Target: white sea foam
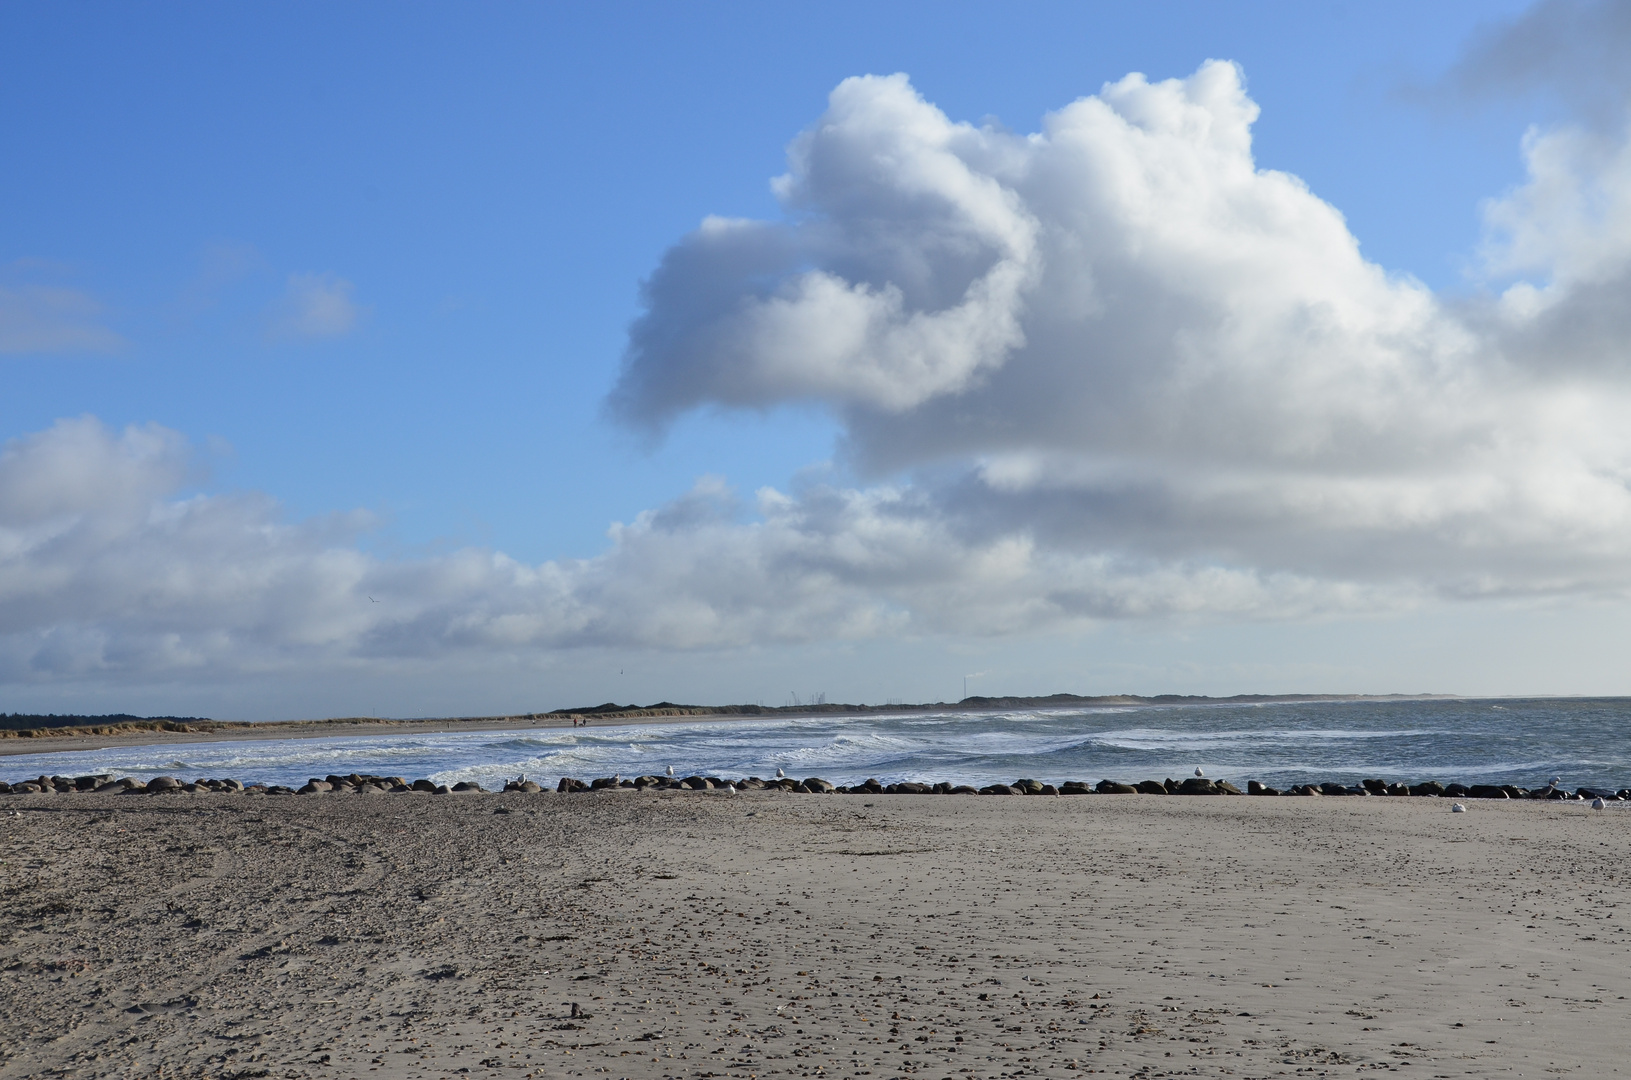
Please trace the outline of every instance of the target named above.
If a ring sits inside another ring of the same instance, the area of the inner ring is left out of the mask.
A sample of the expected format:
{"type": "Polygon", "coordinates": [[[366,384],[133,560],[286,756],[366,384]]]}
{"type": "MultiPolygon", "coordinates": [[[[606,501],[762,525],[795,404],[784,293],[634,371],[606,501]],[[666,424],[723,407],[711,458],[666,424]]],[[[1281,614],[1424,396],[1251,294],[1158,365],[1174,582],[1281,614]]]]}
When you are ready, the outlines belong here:
{"type": "Polygon", "coordinates": [[[309,777],[359,772],[495,784],[521,773],[551,784],[557,777],[660,774],[671,764],[679,775],[773,776],[779,766],[798,777],[818,775],[840,784],[869,778],[988,783],[1031,777],[1047,781],[1182,777],[1201,764],[1209,777],[1277,783],[1368,778],[1538,784],[1554,774],[1580,786],[1627,786],[1631,775],[1631,702],[1504,702],[1504,711],[1491,710],[1487,701],[1215,705],[765,718],[619,727],[407,734],[107,748],[73,754],[33,754],[0,759],[0,778],[107,772],[144,777],[163,774],[297,784],[309,777]]]}

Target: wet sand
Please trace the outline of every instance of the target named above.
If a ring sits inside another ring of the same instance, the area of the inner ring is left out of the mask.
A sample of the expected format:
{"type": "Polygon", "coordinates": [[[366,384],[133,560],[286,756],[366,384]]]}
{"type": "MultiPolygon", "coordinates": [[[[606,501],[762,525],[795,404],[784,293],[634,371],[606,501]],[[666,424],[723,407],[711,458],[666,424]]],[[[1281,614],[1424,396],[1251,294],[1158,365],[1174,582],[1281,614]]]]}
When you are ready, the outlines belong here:
{"type": "Polygon", "coordinates": [[[1576,803],[1476,803],[1463,815],[1437,799],[985,798],[618,791],[588,795],[0,796],[0,1076],[792,1078],[796,1077],[1349,1076],[1392,1070],[1416,1078],[1623,1074],[1631,956],[1621,903],[1631,820],[1576,803]]]}

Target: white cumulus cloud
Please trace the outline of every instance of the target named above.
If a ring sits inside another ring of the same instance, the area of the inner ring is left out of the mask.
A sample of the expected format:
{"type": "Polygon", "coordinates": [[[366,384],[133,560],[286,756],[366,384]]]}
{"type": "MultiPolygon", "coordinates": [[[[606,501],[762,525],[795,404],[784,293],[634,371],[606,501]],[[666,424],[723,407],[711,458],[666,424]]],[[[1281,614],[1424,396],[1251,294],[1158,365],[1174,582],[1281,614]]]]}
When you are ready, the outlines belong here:
{"type": "MultiPolygon", "coordinates": [[[[1631,580],[1631,340],[1627,317],[1631,182],[1626,139],[1561,130],[1531,135],[1529,181],[1488,204],[1487,291],[1452,301],[1366,260],[1340,213],[1294,176],[1255,165],[1250,134],[1257,112],[1234,65],[1211,61],[1185,80],[1122,79],[1049,115],[1033,135],[951,121],[899,76],[845,80],[820,118],[792,144],[778,221],[709,220],[671,249],[651,278],[611,406],[625,420],[650,427],[698,406],[757,408],[814,400],[841,419],[844,451],[871,486],[765,490],[744,501],[719,478],[612,530],[602,555],[530,565],[482,548],[422,559],[380,559],[359,549],[366,515],[293,523],[263,494],[187,495],[191,458],[182,436],[153,426],[116,432],[87,417],[12,441],[0,455],[0,683],[354,668],[597,647],[682,650],[909,635],[1010,635],[1118,618],[1283,619],[1492,596],[1624,597],[1631,580]]],[[[290,287],[344,300],[327,327],[354,322],[349,285],[324,277],[290,287]]]]}

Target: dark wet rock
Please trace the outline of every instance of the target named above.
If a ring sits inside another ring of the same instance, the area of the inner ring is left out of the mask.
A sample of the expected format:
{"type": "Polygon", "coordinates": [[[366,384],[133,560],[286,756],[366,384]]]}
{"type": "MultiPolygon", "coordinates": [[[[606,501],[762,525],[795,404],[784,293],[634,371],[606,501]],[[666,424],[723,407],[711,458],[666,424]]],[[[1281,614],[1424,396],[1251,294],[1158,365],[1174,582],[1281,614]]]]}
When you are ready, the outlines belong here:
{"type": "Polygon", "coordinates": [[[1052,785],[1044,784],[1041,791],[1037,793],[1046,796],[1055,796],[1059,795],[1059,790],[1052,785]]]}
{"type": "Polygon", "coordinates": [[[1472,785],[1467,792],[1468,797],[1476,799],[1506,799],[1511,797],[1503,787],[1492,785],[1472,785]]]}
{"type": "Polygon", "coordinates": [[[1618,795],[1610,790],[1581,787],[1576,792],[1576,796],[1582,799],[1589,800],[1601,798],[1607,801],[1617,801],[1618,795]]]}
{"type": "Polygon", "coordinates": [[[1510,799],[1519,799],[1527,797],[1528,793],[1525,789],[1511,785],[1500,785],[1510,799]]]}
{"type": "Polygon", "coordinates": [[[957,785],[950,788],[947,793],[953,795],[978,795],[978,789],[970,785],[957,785]]]}
{"type": "Polygon", "coordinates": [[[1389,786],[1386,790],[1387,795],[1395,797],[1408,796],[1412,793],[1409,786],[1401,783],[1396,783],[1389,786]]]}
{"type": "Polygon", "coordinates": [[[1310,784],[1294,785],[1288,792],[1288,795],[1309,797],[1310,796],[1320,796],[1323,794],[1320,789],[1310,784]]]}
{"type": "Polygon", "coordinates": [[[979,789],[979,794],[984,795],[1008,795],[1021,794],[1009,785],[1001,784],[993,784],[979,789]]]}
{"type": "Polygon", "coordinates": [[[1095,787],[1096,792],[1100,794],[1138,794],[1138,788],[1132,785],[1106,779],[1100,781],[1095,787]]]}
{"type": "Polygon", "coordinates": [[[1163,783],[1152,780],[1144,780],[1135,785],[1135,788],[1138,793],[1145,794],[1164,795],[1169,793],[1168,789],[1163,783]]]}
{"type": "Polygon", "coordinates": [[[1447,792],[1443,785],[1435,781],[1429,781],[1412,785],[1408,789],[1410,795],[1419,797],[1430,796],[1442,796],[1447,792]]]}
{"type": "Polygon", "coordinates": [[[8,782],[0,781],[0,794],[5,794],[12,793],[12,787],[8,782]]]}
{"type": "Polygon", "coordinates": [[[916,782],[902,782],[896,786],[899,794],[928,794],[930,790],[929,786],[925,784],[916,782]]]}
{"type": "Polygon", "coordinates": [[[294,795],[294,789],[287,786],[281,785],[272,785],[265,789],[267,795],[294,795]]]}
{"type": "Polygon", "coordinates": [[[712,786],[708,780],[700,776],[691,776],[684,779],[682,782],[687,788],[694,790],[703,790],[710,789],[712,786]]]}
{"type": "Polygon", "coordinates": [[[1444,796],[1455,798],[1464,797],[1468,797],[1470,790],[1467,786],[1457,783],[1453,783],[1445,786],[1444,791],[1444,796]]]}
{"type": "Polygon", "coordinates": [[[1259,781],[1255,780],[1249,780],[1247,790],[1248,795],[1258,796],[1267,794],[1269,789],[1259,781]]]}
{"type": "Polygon", "coordinates": [[[1236,787],[1226,781],[1219,780],[1214,782],[1216,793],[1226,795],[1242,795],[1243,793],[1236,787]]]}
{"type": "Polygon", "coordinates": [[[524,793],[541,793],[543,790],[542,786],[534,781],[528,780],[523,782],[518,786],[517,790],[524,793]]]}
{"type": "Polygon", "coordinates": [[[437,785],[428,779],[415,779],[410,786],[412,790],[423,792],[434,792],[437,785]]]}
{"type": "Polygon", "coordinates": [[[103,784],[94,789],[94,792],[99,794],[106,793],[119,793],[126,790],[126,785],[121,781],[114,780],[103,784]]]}
{"type": "Polygon", "coordinates": [[[325,783],[321,787],[309,782],[298,789],[296,793],[302,795],[308,795],[328,792],[329,786],[325,783]]]}
{"type": "Polygon", "coordinates": [[[1186,795],[1213,795],[1218,793],[1216,786],[1213,781],[1202,777],[1190,777],[1185,779],[1179,787],[1177,794],[1186,795]]]}
{"type": "Polygon", "coordinates": [[[765,781],[760,778],[754,777],[749,777],[744,780],[738,785],[741,790],[763,790],[766,786],[765,781]]]}
{"type": "Polygon", "coordinates": [[[882,794],[884,789],[882,783],[875,778],[869,778],[856,789],[868,794],[882,794]]]}
{"type": "Polygon", "coordinates": [[[580,780],[568,777],[562,777],[559,782],[557,788],[557,792],[562,793],[580,792],[588,790],[588,785],[580,780]]]}
{"type": "Polygon", "coordinates": [[[1014,781],[1010,786],[1021,793],[1030,795],[1041,794],[1044,785],[1039,781],[1032,779],[1022,779],[1014,781]]]}
{"type": "Polygon", "coordinates": [[[1326,782],[1319,785],[1320,793],[1325,796],[1343,796],[1350,795],[1351,791],[1343,785],[1332,782],[1326,782]]]}
{"type": "Polygon", "coordinates": [[[1179,793],[1181,786],[1178,781],[1171,778],[1166,778],[1161,784],[1166,794],[1175,794],[1179,793]]]}
{"type": "MultiPolygon", "coordinates": [[[[333,790],[333,786],[327,781],[314,779],[308,780],[307,788],[310,788],[317,792],[327,792],[333,790]]],[[[302,791],[304,794],[305,790],[303,787],[302,791]]]]}
{"type": "Polygon", "coordinates": [[[82,792],[91,791],[112,778],[107,776],[87,775],[74,778],[73,785],[76,790],[82,792]]]}
{"type": "Polygon", "coordinates": [[[832,793],[834,790],[834,785],[824,779],[817,777],[812,777],[804,780],[804,787],[809,791],[813,793],[832,793]]]}
{"type": "Polygon", "coordinates": [[[1364,779],[1360,783],[1363,788],[1373,795],[1383,795],[1387,793],[1388,784],[1384,781],[1379,779],[1364,779]]]}
{"type": "Polygon", "coordinates": [[[1061,795],[1081,795],[1090,794],[1092,789],[1087,783],[1078,781],[1069,781],[1061,785],[1059,790],[1061,795]]]}
{"type": "Polygon", "coordinates": [[[451,793],[485,793],[485,789],[481,787],[478,783],[470,781],[463,781],[452,786],[451,793]]]}
{"type": "Polygon", "coordinates": [[[147,781],[146,789],[150,793],[155,793],[179,790],[182,786],[181,781],[176,778],[167,776],[158,776],[147,781]]]}

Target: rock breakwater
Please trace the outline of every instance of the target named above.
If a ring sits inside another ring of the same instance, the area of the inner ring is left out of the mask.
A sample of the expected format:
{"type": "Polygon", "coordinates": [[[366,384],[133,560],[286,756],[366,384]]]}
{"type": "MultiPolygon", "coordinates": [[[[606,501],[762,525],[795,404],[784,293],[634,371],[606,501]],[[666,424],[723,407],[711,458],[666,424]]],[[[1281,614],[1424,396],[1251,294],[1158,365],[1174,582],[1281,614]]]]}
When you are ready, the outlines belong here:
{"type": "MultiPolygon", "coordinates": [[[[1307,782],[1276,788],[1251,779],[1244,792],[1230,782],[1199,777],[1128,782],[1118,780],[1046,782],[1028,778],[980,787],[964,784],[900,781],[886,784],[872,777],[857,785],[836,785],[820,777],[763,779],[753,776],[737,779],[697,775],[682,778],[652,775],[625,778],[620,775],[586,780],[562,776],[551,790],[560,795],[614,791],[768,791],[800,794],[1040,796],[1133,795],[1300,797],[1441,797],[1461,799],[1510,799],[1631,801],[1631,790],[1581,787],[1571,791],[1555,783],[1533,788],[1501,785],[1392,781],[1368,778],[1357,784],[1307,782]]],[[[242,782],[235,779],[202,778],[189,781],[167,775],[144,779],[100,773],[73,777],[52,775],[0,783],[0,795],[117,794],[230,794],[252,796],[347,794],[376,795],[446,795],[495,793],[470,780],[447,785],[432,780],[356,773],[311,778],[301,787],[242,782]]],[[[522,775],[504,784],[503,793],[543,794],[551,789],[522,775]]]]}

